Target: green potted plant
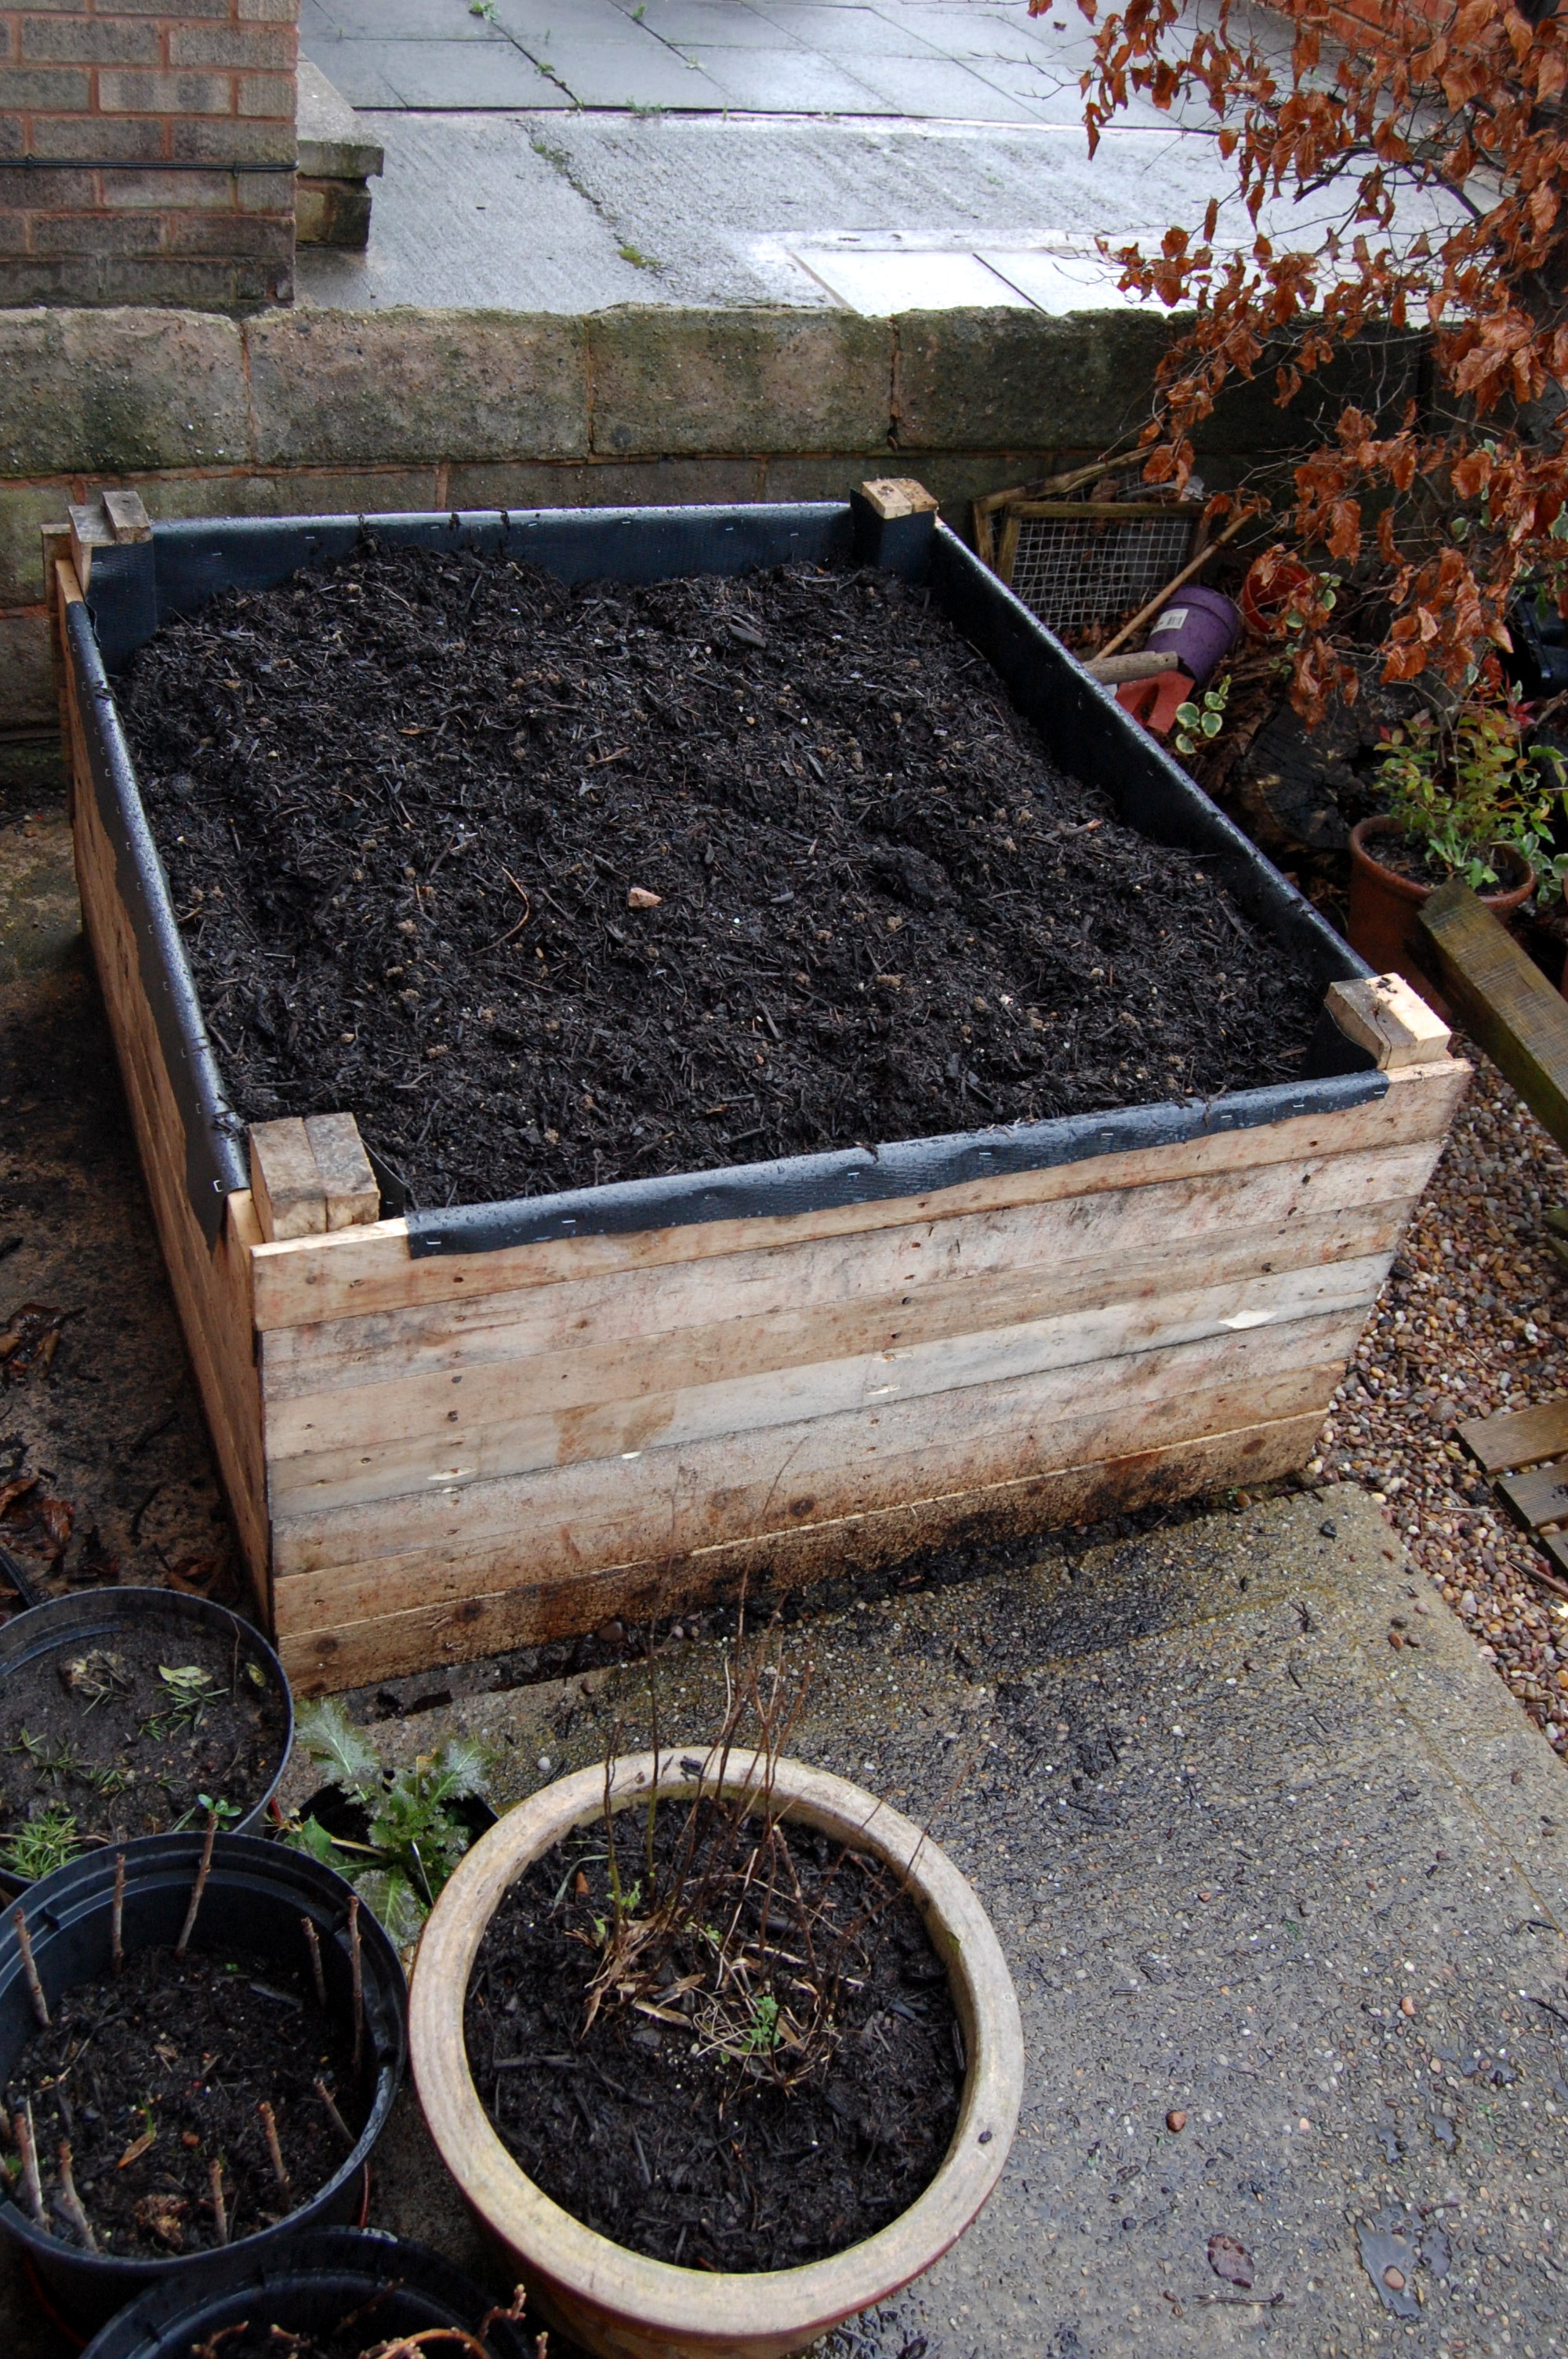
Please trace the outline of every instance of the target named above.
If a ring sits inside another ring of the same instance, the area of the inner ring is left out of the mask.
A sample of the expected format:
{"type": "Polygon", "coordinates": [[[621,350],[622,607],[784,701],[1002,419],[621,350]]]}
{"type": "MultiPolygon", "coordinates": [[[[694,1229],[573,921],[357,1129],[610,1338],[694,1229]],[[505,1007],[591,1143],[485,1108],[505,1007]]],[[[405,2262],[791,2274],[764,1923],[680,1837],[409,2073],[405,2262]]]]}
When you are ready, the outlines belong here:
{"type": "Polygon", "coordinates": [[[1385,810],[1358,821],[1350,837],[1352,867],[1348,929],[1352,944],[1378,972],[1399,972],[1435,1005],[1433,986],[1411,957],[1411,932],[1415,914],[1431,892],[1457,875],[1503,918],[1538,891],[1543,899],[1561,895],[1568,854],[1553,849],[1553,828],[1562,806],[1562,766],[1556,754],[1526,745],[1521,711],[1512,703],[1476,700],[1460,706],[1451,717],[1420,715],[1389,734],[1379,762],[1376,784],[1386,798],[1385,810]]]}

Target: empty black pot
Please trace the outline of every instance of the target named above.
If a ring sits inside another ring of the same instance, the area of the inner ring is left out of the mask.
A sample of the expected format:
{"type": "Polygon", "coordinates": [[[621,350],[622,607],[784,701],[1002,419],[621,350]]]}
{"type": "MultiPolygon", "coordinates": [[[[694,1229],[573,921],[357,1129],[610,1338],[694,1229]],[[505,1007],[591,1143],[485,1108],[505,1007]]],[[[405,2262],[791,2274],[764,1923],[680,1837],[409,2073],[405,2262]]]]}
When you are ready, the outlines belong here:
{"type": "MultiPolygon", "coordinates": [[[[106,2325],[89,2346],[84,2359],[188,2359],[194,2345],[243,2321],[264,2330],[275,2324],[288,2332],[328,2332],[350,2313],[366,2310],[361,2322],[366,2345],[435,2326],[475,2331],[492,2305],[480,2288],[445,2259],[420,2245],[374,2232],[330,2228],[303,2234],[279,2257],[254,2256],[235,2264],[226,2280],[178,2278],[142,2296],[106,2325]]],[[[532,2359],[534,2339],[509,2319],[493,2320],[483,2339],[493,2359],[532,2359]]]]}
{"type": "MultiPolygon", "coordinates": [[[[331,2179],[282,2222],[212,2251],[160,2259],[93,2254],[39,2227],[14,2200],[0,2197],[0,2229],[21,2244],[63,2310],[84,2325],[96,2326],[146,2289],[171,2283],[230,2282],[233,2270],[266,2262],[304,2229],[351,2219],[361,2197],[362,2169],[384,2125],[406,2065],[406,1990],[397,1954],[368,1908],[359,1912],[369,2081],[374,2075],[369,2115],[352,2150],[331,2179]]],[[[317,1928],[330,2007],[351,2023],[351,1980],[347,1930],[351,1891],[342,1879],[308,1856],[268,1840],[237,1835],[219,1838],[190,1947],[213,1951],[241,1948],[297,1972],[307,1960],[302,1917],[317,1928]]],[[[69,1986],[110,1973],[114,1854],[101,1851],[69,1864],[28,1888],[20,1903],[42,1986],[50,2004],[69,1986]]],[[[146,1837],[127,1845],[123,1939],[126,1952],[178,1941],[204,1844],[200,1833],[146,1837]]],[[[0,2087],[37,2027],[11,1908],[0,1919],[0,2087]]]]}
{"type": "MultiPolygon", "coordinates": [[[[241,1834],[259,1822],[287,1765],[293,1740],[293,1701],[287,1677],[274,1650],[252,1625],[222,1605],[174,1591],[150,1587],[116,1587],[45,1600],[0,1625],[0,1697],[13,1691],[19,1681],[53,1681],[67,1657],[97,1647],[110,1648],[128,1632],[167,1631],[172,1651],[195,1630],[217,1636],[243,1666],[255,1666],[277,1708],[276,1737],[255,1790],[244,1798],[243,1813],[232,1831],[241,1834]]],[[[28,1888],[27,1881],[0,1867],[0,1893],[12,1894],[28,1888]]]]}

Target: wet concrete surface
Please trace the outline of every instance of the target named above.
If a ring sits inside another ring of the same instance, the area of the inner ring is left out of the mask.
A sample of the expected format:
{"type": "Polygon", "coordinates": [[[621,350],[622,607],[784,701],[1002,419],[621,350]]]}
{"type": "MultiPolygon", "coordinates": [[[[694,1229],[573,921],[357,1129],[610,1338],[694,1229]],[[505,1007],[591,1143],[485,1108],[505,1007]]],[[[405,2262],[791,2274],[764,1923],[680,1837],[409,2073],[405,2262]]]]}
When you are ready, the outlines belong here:
{"type": "MultiPolygon", "coordinates": [[[[1030,2059],[1020,2136],[997,2197],[972,2231],[920,2286],[828,2340],[820,2359],[1094,2359],[1238,2352],[1546,2355],[1568,2349],[1568,2272],[1560,2234],[1568,2091],[1568,1777],[1433,1591],[1413,1580],[1374,1502],[1345,1488],[1238,1506],[1104,1546],[1047,1539],[1010,1571],[806,1618],[783,1634],[787,1670],[812,1670],[791,1750],[871,1786],[932,1827],[980,1891],[1013,1968],[1030,2059]]],[[[0,1444],[75,1508],[58,1563],[18,1514],[0,1526],[58,1587],[81,1576],[89,1528],[127,1577],[168,1578],[227,1552],[209,1464],[74,912],[62,816],[32,787],[0,808],[0,1310],[34,1299],[72,1310],[49,1369],[0,1390],[0,1444]]],[[[600,1669],[411,1712],[358,1698],[389,1761],[430,1749],[458,1728],[485,1740],[498,1807],[646,1731],[647,1674],[639,1667],[600,1669]]],[[[495,2285],[504,2282],[434,2158],[407,2092],[375,2162],[370,2219],[436,2244],[495,2285]]],[[[657,1660],[662,1725],[671,1742],[701,1742],[721,1714],[727,1642],[671,1640],[657,1660]]],[[[60,2359],[70,2345],[41,2314],[7,2247],[0,2248],[0,2322],[16,2359],[60,2359]]],[[[297,1758],[287,1791],[300,1799],[319,1774],[297,1758]]]]}

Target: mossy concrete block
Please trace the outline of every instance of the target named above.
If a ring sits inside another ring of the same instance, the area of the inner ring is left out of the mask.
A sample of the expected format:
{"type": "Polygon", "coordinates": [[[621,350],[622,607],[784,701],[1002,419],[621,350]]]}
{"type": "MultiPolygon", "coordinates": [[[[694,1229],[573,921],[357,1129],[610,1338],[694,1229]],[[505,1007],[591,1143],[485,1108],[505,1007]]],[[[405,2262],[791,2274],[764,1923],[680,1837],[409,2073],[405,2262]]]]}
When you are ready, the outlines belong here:
{"type": "Polygon", "coordinates": [[[592,378],[592,449],[604,456],[697,451],[753,453],[888,448],[893,335],[889,322],[844,312],[772,310],[686,310],[630,308],[597,315],[588,322],[592,378]]]}
{"type": "Polygon", "coordinates": [[[257,463],[335,465],[418,461],[476,462],[583,454],[589,447],[583,322],[567,316],[404,310],[374,315],[325,310],[265,314],[247,325],[257,463]]]}
{"type": "Polygon", "coordinates": [[[896,435],[899,450],[1027,450],[1064,446],[1102,449],[1147,416],[1156,369],[1172,332],[1167,316],[1099,310],[1057,318],[1018,309],[908,313],[897,318],[896,435]]]}
{"type": "Polygon", "coordinates": [[[761,463],[749,459],[693,457],[687,459],[651,459],[622,462],[524,463],[451,468],[446,503],[452,508],[514,510],[698,504],[732,505],[762,497],[761,463]]]}
{"type": "Polygon", "coordinates": [[[211,314],[149,309],[111,309],[84,311],[40,310],[0,310],[0,476],[34,477],[58,473],[114,475],[124,471],[236,463],[248,456],[247,401],[239,324],[211,314]]]}
{"type": "Polygon", "coordinates": [[[435,511],[438,506],[437,469],[430,467],[387,470],[306,470],[177,478],[135,484],[155,522],[231,516],[351,516],[435,511]]]}
{"type": "Polygon", "coordinates": [[[39,534],[45,525],[66,524],[70,491],[60,486],[0,484],[0,605],[35,604],[45,596],[39,534]]]}
{"type": "Polygon", "coordinates": [[[0,614],[0,729],[30,728],[58,724],[59,713],[47,618],[40,609],[28,612],[0,614]]]}

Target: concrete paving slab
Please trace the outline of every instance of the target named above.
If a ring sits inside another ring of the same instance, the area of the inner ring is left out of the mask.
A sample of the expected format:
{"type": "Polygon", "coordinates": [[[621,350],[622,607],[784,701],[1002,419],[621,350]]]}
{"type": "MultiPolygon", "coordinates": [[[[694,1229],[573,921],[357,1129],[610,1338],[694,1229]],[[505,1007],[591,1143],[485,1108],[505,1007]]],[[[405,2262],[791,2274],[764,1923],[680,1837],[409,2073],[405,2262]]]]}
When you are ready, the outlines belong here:
{"type": "Polygon", "coordinates": [[[794,55],[775,48],[765,49],[715,49],[693,46],[687,52],[722,90],[732,105],[764,114],[784,107],[801,114],[862,115],[881,113],[883,102],[840,62],[804,51],[794,55]]]}
{"type": "MultiPolygon", "coordinates": [[[[785,1659],[812,1662],[812,1688],[792,1746],[924,1816],[977,1884],[1010,1956],[1024,2015],[1030,2064],[1022,2132],[998,2195],[973,2231],[919,2287],[820,2346],[827,2359],[1161,2359],[1269,2348],[1285,2354],[1552,2354],[1567,2348],[1560,2188],[1568,2148],[1568,1776],[1430,1587],[1408,1579],[1397,1540],[1364,1493],[1347,1489],[1290,1497],[1088,1550],[1048,1541],[1015,1570],[935,1591],[871,1599],[790,1631],[785,1659]],[[1362,2232],[1403,2232],[1414,2292],[1407,2321],[1362,2260],[1362,2232]],[[1251,2260],[1250,2288],[1220,2279],[1207,2259],[1213,2236],[1233,2236],[1251,2260]]],[[[646,1741],[645,1678],[606,1671],[380,1721],[376,1741],[397,1758],[463,1729],[494,1747],[499,1802],[600,1757],[617,1719],[627,1746],[646,1741]]],[[[722,1709],[724,1647],[706,1641],[660,1657],[661,1714],[669,1743],[699,1741],[722,1709]]],[[[379,2218],[433,2217],[482,2266],[470,2229],[447,2211],[416,2123],[406,2112],[379,2183],[379,2218]]]]}
{"type": "Polygon", "coordinates": [[[349,74],[359,83],[366,74],[384,82],[405,107],[420,110],[503,111],[569,104],[568,96],[511,43],[381,39],[344,41],[343,49],[352,53],[349,74]]]}
{"type": "MultiPolygon", "coordinates": [[[[587,310],[621,299],[721,305],[764,301],[815,307],[836,299],[791,257],[801,242],[833,245],[850,234],[888,250],[1033,250],[1094,236],[1158,235],[1173,209],[1200,212],[1217,186],[1211,156],[1166,132],[1122,134],[1111,163],[1087,164],[1081,130],[864,120],[609,114],[577,111],[557,90],[549,113],[424,114],[376,110],[366,127],[387,151],[370,249],[362,256],[313,250],[298,256],[299,301],[360,309],[400,303],[587,310]],[[633,283],[605,276],[605,260],[624,244],[659,261],[633,283]],[[529,234],[526,206],[539,203],[539,235],[529,234]],[[582,268],[570,267],[575,236],[582,268]],[[540,177],[541,156],[557,185],[540,177]]],[[[774,63],[773,52],[706,53],[717,76],[774,63]]]]}

